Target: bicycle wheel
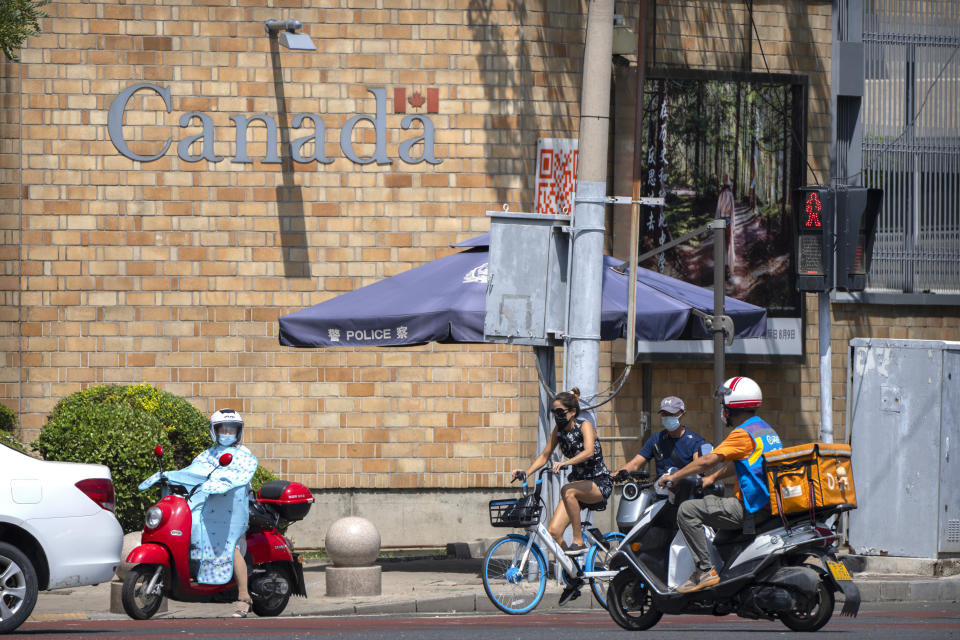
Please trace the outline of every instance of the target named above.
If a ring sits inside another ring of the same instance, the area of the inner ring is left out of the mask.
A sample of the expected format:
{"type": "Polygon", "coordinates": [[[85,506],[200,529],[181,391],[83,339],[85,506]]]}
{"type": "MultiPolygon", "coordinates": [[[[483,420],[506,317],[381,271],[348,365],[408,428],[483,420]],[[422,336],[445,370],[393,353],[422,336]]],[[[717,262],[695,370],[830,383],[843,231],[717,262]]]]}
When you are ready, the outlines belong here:
{"type": "Polygon", "coordinates": [[[485,556],[482,569],[483,586],[492,603],[503,612],[514,615],[524,614],[534,609],[543,597],[547,579],[547,565],[542,553],[536,544],[532,545],[523,566],[519,566],[529,541],[526,536],[510,535],[495,542],[485,556]]]}
{"type": "MultiPolygon", "coordinates": [[[[606,570],[617,546],[625,538],[625,534],[618,532],[609,532],[603,536],[608,545],[608,550],[596,544],[592,545],[588,552],[585,564],[585,571],[589,572],[606,570]]],[[[607,602],[607,592],[611,579],[590,578],[591,590],[596,600],[602,607],[606,608],[607,602]]]]}

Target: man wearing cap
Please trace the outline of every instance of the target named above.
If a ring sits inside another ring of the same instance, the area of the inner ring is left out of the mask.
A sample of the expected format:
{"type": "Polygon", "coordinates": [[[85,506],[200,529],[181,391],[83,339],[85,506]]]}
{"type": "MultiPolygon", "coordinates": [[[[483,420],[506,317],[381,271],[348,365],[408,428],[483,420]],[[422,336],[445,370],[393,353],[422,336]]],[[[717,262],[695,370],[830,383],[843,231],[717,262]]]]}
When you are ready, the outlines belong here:
{"type": "Polygon", "coordinates": [[[671,467],[682,468],[699,456],[701,446],[707,442],[701,436],[682,425],[681,420],[685,413],[685,404],[679,397],[670,396],[663,398],[658,412],[664,429],[649,438],[635,457],[617,471],[638,471],[651,459],[655,460],[657,476],[662,475],[671,467]]]}

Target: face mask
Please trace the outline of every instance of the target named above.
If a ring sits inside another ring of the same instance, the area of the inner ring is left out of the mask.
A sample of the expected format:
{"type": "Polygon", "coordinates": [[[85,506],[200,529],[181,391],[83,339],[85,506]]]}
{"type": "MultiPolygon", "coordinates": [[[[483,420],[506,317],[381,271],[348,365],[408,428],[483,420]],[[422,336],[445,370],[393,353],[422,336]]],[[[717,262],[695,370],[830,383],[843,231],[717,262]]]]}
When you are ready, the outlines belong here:
{"type": "Polygon", "coordinates": [[[568,421],[566,417],[566,410],[562,408],[554,408],[553,412],[556,424],[561,427],[566,425],[568,421]]]}
{"type": "Polygon", "coordinates": [[[661,420],[663,427],[669,431],[673,431],[677,429],[680,425],[680,421],[679,417],[675,416],[663,416],[661,420]]]}
{"type": "Polygon", "coordinates": [[[223,446],[230,446],[237,442],[237,435],[218,435],[218,443],[223,446]]]}

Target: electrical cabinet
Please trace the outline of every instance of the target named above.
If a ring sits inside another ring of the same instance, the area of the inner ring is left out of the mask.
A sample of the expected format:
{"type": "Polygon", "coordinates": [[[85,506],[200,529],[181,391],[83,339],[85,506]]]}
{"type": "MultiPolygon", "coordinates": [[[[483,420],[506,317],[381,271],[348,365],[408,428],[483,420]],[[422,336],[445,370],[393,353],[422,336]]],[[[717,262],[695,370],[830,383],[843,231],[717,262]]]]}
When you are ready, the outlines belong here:
{"type": "Polygon", "coordinates": [[[852,463],[859,508],[850,513],[848,540],[856,553],[928,558],[935,558],[960,553],[960,371],[960,342],[858,338],[851,340],[848,365],[847,421],[853,453],[852,463]]]}
{"type": "Polygon", "coordinates": [[[494,212],[486,213],[491,218],[490,249],[484,330],[484,341],[539,346],[553,346],[559,344],[566,328],[566,302],[569,250],[568,235],[565,230],[569,224],[569,217],[544,214],[494,212]]]}

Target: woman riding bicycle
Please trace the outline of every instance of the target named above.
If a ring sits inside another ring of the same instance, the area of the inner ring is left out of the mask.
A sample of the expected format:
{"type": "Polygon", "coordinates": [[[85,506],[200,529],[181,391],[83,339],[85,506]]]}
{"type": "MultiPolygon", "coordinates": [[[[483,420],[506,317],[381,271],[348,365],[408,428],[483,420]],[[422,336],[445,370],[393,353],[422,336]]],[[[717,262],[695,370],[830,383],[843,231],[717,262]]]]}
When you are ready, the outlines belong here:
{"type": "Polygon", "coordinates": [[[564,549],[568,555],[578,555],[588,551],[583,541],[580,512],[583,507],[598,510],[604,509],[613,487],[609,471],[604,463],[602,451],[594,425],[580,409],[579,402],[580,391],[575,386],[571,391],[558,393],[553,402],[552,409],[556,425],[546,446],[526,471],[517,468],[512,471],[512,479],[516,479],[522,475],[530,475],[547,463],[558,444],[567,460],[553,463],[552,470],[557,473],[564,467],[571,467],[567,482],[560,490],[561,498],[547,528],[550,535],[563,546],[562,536],[568,525],[572,525],[572,544],[564,549]]]}

